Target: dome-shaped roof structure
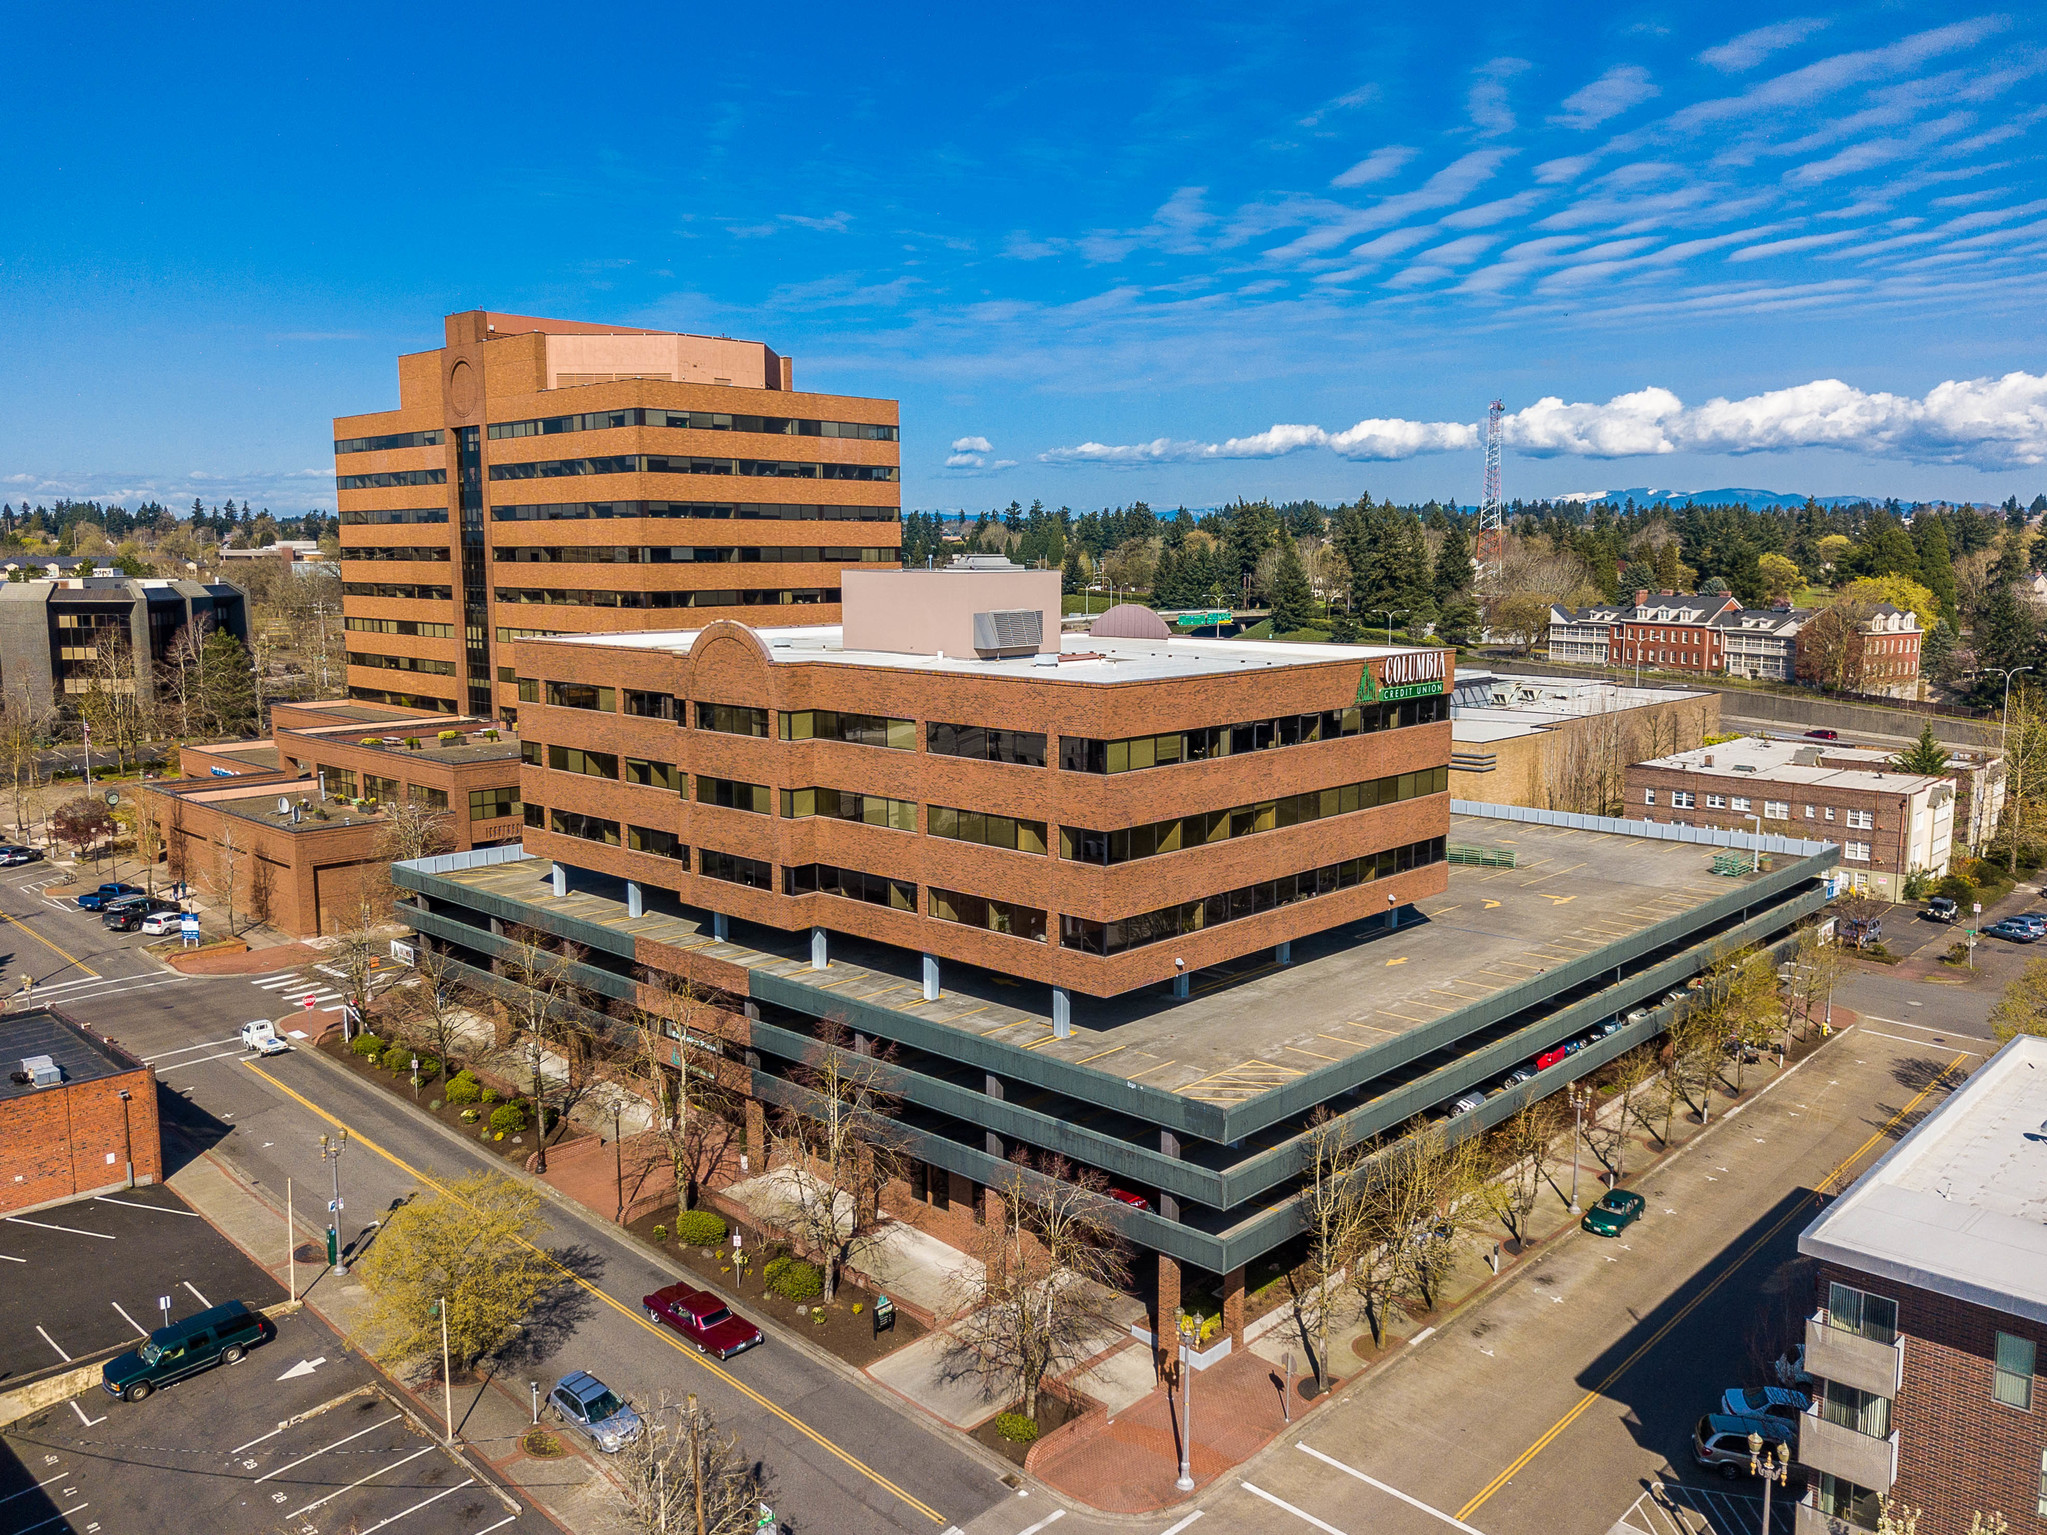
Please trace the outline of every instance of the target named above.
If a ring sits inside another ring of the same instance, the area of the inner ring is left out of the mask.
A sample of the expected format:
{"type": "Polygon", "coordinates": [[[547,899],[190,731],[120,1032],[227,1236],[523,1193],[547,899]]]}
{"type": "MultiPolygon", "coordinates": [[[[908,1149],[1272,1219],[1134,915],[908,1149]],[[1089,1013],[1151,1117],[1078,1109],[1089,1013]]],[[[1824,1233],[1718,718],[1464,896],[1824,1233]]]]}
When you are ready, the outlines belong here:
{"type": "Polygon", "coordinates": [[[1089,632],[1092,637],[1155,640],[1171,639],[1170,629],[1154,610],[1141,605],[1125,603],[1112,607],[1092,623],[1089,632]]]}

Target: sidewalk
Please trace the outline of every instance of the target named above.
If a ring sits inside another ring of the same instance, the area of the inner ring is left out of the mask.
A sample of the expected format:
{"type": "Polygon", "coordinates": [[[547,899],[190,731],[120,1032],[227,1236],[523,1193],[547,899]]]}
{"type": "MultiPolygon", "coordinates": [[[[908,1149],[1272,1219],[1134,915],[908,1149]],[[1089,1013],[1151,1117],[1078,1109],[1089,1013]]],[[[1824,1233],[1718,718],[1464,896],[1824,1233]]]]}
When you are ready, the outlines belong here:
{"type": "MultiPolygon", "coordinates": [[[[300,1300],[340,1336],[345,1346],[375,1364],[368,1294],[354,1274],[338,1278],[324,1268],[323,1231],[301,1218],[288,1245],[285,1212],[242,1181],[211,1152],[199,1154],[165,1181],[189,1204],[282,1284],[292,1284],[294,1264],[287,1247],[296,1247],[295,1279],[300,1300]]],[[[487,1463],[514,1491],[574,1535],[627,1535],[631,1528],[614,1506],[610,1486],[599,1467],[564,1436],[554,1435],[564,1454],[540,1459],[527,1454],[521,1441],[530,1428],[530,1399],[524,1382],[455,1382],[453,1402],[459,1449],[487,1463]]],[[[444,1395],[437,1380],[412,1389],[386,1374],[391,1389],[407,1398],[424,1419],[437,1426],[445,1423],[444,1395]]]]}

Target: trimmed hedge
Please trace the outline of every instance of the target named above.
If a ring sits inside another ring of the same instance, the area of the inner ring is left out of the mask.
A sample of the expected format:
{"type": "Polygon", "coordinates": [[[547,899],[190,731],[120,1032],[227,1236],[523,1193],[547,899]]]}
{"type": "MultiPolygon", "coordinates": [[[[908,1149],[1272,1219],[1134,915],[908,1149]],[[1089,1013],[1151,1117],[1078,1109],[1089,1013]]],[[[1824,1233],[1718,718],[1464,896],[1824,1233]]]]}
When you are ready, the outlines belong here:
{"type": "Polygon", "coordinates": [[[369,1059],[379,1059],[387,1047],[387,1043],[373,1034],[365,1033],[357,1036],[350,1044],[351,1051],[357,1055],[369,1059]]]}
{"type": "Polygon", "coordinates": [[[823,1288],[822,1273],[818,1266],[805,1260],[784,1256],[771,1261],[764,1270],[764,1285],[769,1292],[787,1300],[803,1301],[821,1296],[823,1288]]]}
{"type": "Polygon", "coordinates": [[[714,1211],[692,1210],[680,1214],[673,1225],[676,1240],[685,1246],[710,1247],[722,1245],[728,1233],[727,1222],[714,1211]]]}
{"type": "Polygon", "coordinates": [[[995,1421],[996,1430],[1000,1437],[1013,1443],[1032,1444],[1039,1437],[1040,1429],[1038,1423],[1033,1419],[1020,1413],[1006,1412],[998,1415],[995,1421]]]}
{"type": "Polygon", "coordinates": [[[458,1105],[471,1105],[480,1101],[484,1089],[470,1071],[463,1069],[447,1082],[444,1096],[447,1102],[458,1105]]]}

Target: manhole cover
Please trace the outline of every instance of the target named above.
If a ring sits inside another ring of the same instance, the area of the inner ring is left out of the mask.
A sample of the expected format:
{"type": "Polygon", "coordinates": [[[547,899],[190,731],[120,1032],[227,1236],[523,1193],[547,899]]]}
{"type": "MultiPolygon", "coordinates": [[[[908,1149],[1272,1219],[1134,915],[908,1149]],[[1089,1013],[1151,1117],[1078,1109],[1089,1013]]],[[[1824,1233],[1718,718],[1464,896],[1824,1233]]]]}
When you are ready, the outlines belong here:
{"type": "Polygon", "coordinates": [[[293,1252],[293,1256],[299,1263],[325,1263],[325,1248],[310,1241],[299,1245],[293,1252]]]}

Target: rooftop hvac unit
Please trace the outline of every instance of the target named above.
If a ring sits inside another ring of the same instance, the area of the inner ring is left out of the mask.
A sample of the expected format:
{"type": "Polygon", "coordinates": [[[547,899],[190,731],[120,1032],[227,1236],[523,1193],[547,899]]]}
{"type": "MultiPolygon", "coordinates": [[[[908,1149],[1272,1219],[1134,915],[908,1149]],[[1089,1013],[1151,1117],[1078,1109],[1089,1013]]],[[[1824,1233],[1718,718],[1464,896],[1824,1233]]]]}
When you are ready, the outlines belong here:
{"type": "Polygon", "coordinates": [[[978,653],[1001,655],[1036,652],[1041,644],[1043,628],[1043,613],[1036,609],[975,612],[972,617],[973,645],[978,653]]]}
{"type": "Polygon", "coordinates": [[[32,1084],[38,1087],[58,1085],[62,1082],[62,1071],[48,1054],[23,1058],[22,1063],[23,1070],[32,1084]]]}

